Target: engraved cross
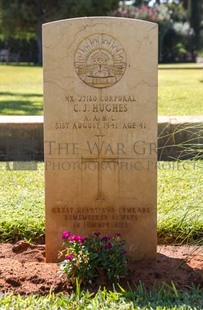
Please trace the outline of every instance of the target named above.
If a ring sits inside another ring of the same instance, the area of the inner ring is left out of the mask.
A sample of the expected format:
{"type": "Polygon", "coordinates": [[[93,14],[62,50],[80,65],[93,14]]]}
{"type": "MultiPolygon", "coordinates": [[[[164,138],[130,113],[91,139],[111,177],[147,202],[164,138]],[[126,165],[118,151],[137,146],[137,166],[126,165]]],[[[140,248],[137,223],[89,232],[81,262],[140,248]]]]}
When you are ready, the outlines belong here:
{"type": "Polygon", "coordinates": [[[98,141],[98,156],[96,157],[82,157],[81,159],[82,163],[89,162],[97,163],[98,171],[98,189],[97,196],[96,200],[98,201],[105,200],[105,197],[102,190],[102,163],[107,162],[105,163],[115,162],[119,163],[119,157],[106,157],[100,153],[102,153],[100,146],[100,141],[104,135],[100,134],[98,135],[94,135],[97,137],[98,141]]]}

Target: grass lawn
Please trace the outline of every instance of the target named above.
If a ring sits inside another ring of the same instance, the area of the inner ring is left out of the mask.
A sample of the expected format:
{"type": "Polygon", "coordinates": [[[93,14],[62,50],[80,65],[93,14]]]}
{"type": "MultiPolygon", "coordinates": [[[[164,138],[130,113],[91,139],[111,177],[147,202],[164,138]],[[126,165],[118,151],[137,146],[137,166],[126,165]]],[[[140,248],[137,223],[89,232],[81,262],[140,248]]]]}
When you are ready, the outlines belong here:
{"type": "MultiPolygon", "coordinates": [[[[167,162],[158,162],[158,232],[159,242],[177,244],[203,244],[203,216],[202,212],[203,198],[203,161],[195,161],[167,162]]],[[[63,294],[55,295],[51,292],[48,296],[19,296],[0,294],[0,310],[15,309],[54,309],[84,310],[88,309],[97,310],[101,309],[146,310],[152,309],[161,310],[171,309],[176,310],[203,309],[202,290],[193,287],[188,290],[178,291],[173,284],[169,285],[164,284],[160,290],[147,291],[141,283],[135,291],[130,290],[126,291],[122,289],[113,291],[100,290],[94,295],[80,290],[79,286],[69,297],[63,294]]],[[[15,241],[22,239],[33,241],[44,235],[44,163],[38,163],[38,169],[34,171],[14,171],[12,163],[4,163],[0,162],[0,208],[0,242],[15,241]]],[[[15,115],[42,115],[42,71],[41,67],[11,66],[0,65],[0,114],[15,115]]],[[[202,98],[203,70],[169,70],[161,69],[159,73],[159,115],[199,115],[203,114],[202,98]]]]}
{"type": "MultiPolygon", "coordinates": [[[[201,310],[203,306],[202,291],[199,287],[192,287],[179,292],[172,282],[171,285],[163,284],[160,289],[147,290],[142,283],[134,290],[125,290],[117,288],[114,292],[101,289],[94,295],[86,291],[81,291],[79,287],[69,297],[61,293],[56,295],[51,292],[46,296],[39,296],[34,294],[30,296],[24,296],[9,294],[0,294],[0,310],[20,309],[25,310],[42,309],[47,310],[51,309],[55,310],[59,309],[82,310],[90,309],[95,310],[104,310],[108,309],[113,310],[170,310],[201,310]]],[[[203,216],[202,212],[203,198],[203,161],[198,161],[164,162],[159,162],[158,171],[158,233],[159,239],[163,242],[203,244],[203,216]]],[[[24,238],[32,241],[44,234],[44,163],[38,163],[38,169],[34,171],[12,171],[13,164],[0,162],[0,177],[2,181],[0,184],[0,242],[13,241],[24,238]]]]}
{"type": "Polygon", "coordinates": [[[159,70],[159,78],[158,101],[158,114],[161,115],[171,116],[182,115],[203,115],[203,90],[203,70],[184,70],[174,70],[159,70]]]}
{"type": "Polygon", "coordinates": [[[32,309],[41,310],[56,310],[60,309],[75,310],[140,310],[165,310],[169,309],[174,310],[202,310],[202,293],[200,289],[196,288],[189,290],[184,290],[183,292],[179,292],[174,286],[165,285],[159,290],[147,291],[141,283],[135,291],[130,290],[126,291],[122,289],[113,291],[99,290],[93,297],[93,294],[83,291],[81,291],[79,287],[74,294],[73,292],[69,297],[62,294],[55,295],[51,293],[47,296],[37,296],[35,295],[26,297],[24,296],[5,295],[0,298],[0,309],[3,310],[17,309],[22,310],[34,310],[32,309]]]}
{"type": "MultiPolygon", "coordinates": [[[[158,171],[158,236],[160,241],[166,243],[203,243],[203,216],[202,212],[203,198],[203,161],[188,161],[174,162],[159,162],[158,171]]],[[[43,235],[44,235],[44,163],[38,163],[38,170],[32,171],[18,171],[6,170],[6,163],[0,162],[0,178],[4,181],[0,183],[0,205],[1,209],[0,218],[0,242],[15,241],[24,238],[28,240],[34,240],[43,235]]],[[[12,163],[9,163],[9,168],[12,169],[12,163]]]]}
{"type": "Polygon", "coordinates": [[[43,100],[42,91],[43,84],[42,83],[42,67],[22,66],[14,66],[0,65],[0,115],[42,115],[42,104],[43,100]]]}
{"type": "Polygon", "coordinates": [[[162,162],[158,162],[158,234],[159,242],[170,243],[176,243],[180,244],[184,243],[188,244],[189,243],[203,244],[203,215],[202,211],[203,201],[203,161],[189,161],[162,162]]]}
{"type": "Polygon", "coordinates": [[[44,163],[38,163],[38,170],[30,171],[10,171],[5,169],[12,169],[12,163],[4,163],[0,162],[0,178],[2,181],[0,184],[0,206],[1,210],[0,217],[0,242],[9,241],[15,241],[20,239],[18,238],[25,238],[28,240],[33,240],[44,234],[44,163]]]}
{"type": "MultiPolygon", "coordinates": [[[[42,67],[14,66],[0,65],[0,115],[39,115],[43,113],[42,80],[42,67]]],[[[203,70],[198,69],[194,70],[190,69],[180,69],[181,65],[175,65],[179,70],[167,70],[162,68],[159,72],[158,108],[159,115],[166,115],[170,116],[181,115],[203,115],[203,94],[202,90],[203,84],[203,70]]]]}

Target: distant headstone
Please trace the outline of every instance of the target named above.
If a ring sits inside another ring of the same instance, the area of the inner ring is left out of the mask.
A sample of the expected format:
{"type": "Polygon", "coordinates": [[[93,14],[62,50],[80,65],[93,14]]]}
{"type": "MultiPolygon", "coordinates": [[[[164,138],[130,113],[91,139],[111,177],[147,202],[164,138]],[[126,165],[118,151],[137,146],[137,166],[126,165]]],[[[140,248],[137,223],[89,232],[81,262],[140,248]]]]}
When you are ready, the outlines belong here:
{"type": "Polygon", "coordinates": [[[104,235],[109,235],[120,232],[128,245],[129,254],[136,260],[145,259],[152,259],[156,257],[156,192],[157,180],[156,176],[157,112],[157,24],[130,19],[105,17],[94,17],[64,20],[50,23],[43,25],[44,99],[45,158],[46,250],[46,262],[56,262],[61,245],[61,233],[65,230],[86,236],[94,232],[100,232],[104,235]]]}

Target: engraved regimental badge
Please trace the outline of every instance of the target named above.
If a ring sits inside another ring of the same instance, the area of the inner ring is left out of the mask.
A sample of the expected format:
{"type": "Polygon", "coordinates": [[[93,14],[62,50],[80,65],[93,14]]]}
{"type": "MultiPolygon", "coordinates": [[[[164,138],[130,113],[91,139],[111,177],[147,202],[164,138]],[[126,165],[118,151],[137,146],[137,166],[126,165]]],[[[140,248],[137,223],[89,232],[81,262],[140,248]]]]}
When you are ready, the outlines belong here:
{"type": "Polygon", "coordinates": [[[121,79],[125,72],[126,68],[126,54],[124,49],[122,45],[114,38],[110,35],[101,33],[102,34],[95,34],[91,35],[82,41],[77,48],[75,54],[75,61],[74,63],[76,72],[79,77],[83,82],[92,87],[98,88],[102,88],[109,87],[117,83],[121,79]]]}

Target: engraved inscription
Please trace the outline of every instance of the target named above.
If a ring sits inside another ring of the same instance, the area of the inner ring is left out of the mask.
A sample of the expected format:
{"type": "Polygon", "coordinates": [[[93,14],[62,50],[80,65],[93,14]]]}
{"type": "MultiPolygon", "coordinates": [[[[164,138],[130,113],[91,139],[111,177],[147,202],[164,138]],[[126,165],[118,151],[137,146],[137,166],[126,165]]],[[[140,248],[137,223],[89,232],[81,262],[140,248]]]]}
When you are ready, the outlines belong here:
{"type": "Polygon", "coordinates": [[[97,129],[101,130],[104,129],[109,130],[107,129],[135,130],[146,130],[147,126],[147,125],[144,121],[142,122],[122,122],[124,123],[115,120],[111,118],[110,117],[102,120],[96,120],[96,115],[93,119],[87,120],[89,119],[84,119],[84,121],[78,122],[70,122],[70,123],[63,121],[65,122],[56,122],[55,121],[54,126],[56,130],[69,130],[69,129],[73,130],[90,129],[92,130],[97,129]]]}
{"type": "Polygon", "coordinates": [[[75,69],[77,74],[84,83],[92,87],[99,88],[104,88],[109,87],[117,83],[121,79],[125,72],[126,68],[126,54],[124,49],[122,45],[114,38],[108,34],[101,33],[91,35],[84,40],[80,43],[76,50],[75,57],[75,63],[74,61],[75,69]]]}
{"type": "Polygon", "coordinates": [[[80,120],[74,122],[65,118],[62,122],[55,122],[55,129],[78,130],[83,129],[100,130],[117,129],[140,130],[146,129],[146,123],[142,119],[139,123],[133,119],[127,122],[123,122],[120,118],[124,113],[126,114],[133,109],[132,108],[137,100],[135,94],[128,95],[124,94],[110,95],[99,95],[99,96],[91,94],[89,95],[75,95],[67,94],[65,97],[65,102],[67,102],[70,107],[73,113],[79,115],[80,120]],[[84,119],[81,114],[85,115],[84,119]]]}
{"type": "Polygon", "coordinates": [[[84,228],[88,227],[89,228],[101,229],[112,228],[126,229],[130,228],[130,226],[135,224],[135,222],[144,217],[145,218],[150,215],[150,207],[145,206],[143,207],[122,207],[118,208],[117,213],[115,207],[93,207],[95,208],[87,207],[80,208],[64,207],[52,207],[52,213],[56,216],[62,216],[65,220],[69,222],[70,227],[77,228],[77,227],[84,228]]]}
{"type": "Polygon", "coordinates": [[[129,102],[136,102],[136,100],[135,95],[125,95],[103,96],[88,95],[90,96],[83,95],[75,96],[70,95],[66,95],[65,97],[65,101],[70,102],[72,103],[77,101],[80,102],[86,102],[84,103],[91,102],[129,102]]]}

